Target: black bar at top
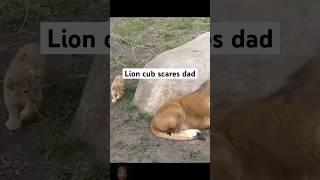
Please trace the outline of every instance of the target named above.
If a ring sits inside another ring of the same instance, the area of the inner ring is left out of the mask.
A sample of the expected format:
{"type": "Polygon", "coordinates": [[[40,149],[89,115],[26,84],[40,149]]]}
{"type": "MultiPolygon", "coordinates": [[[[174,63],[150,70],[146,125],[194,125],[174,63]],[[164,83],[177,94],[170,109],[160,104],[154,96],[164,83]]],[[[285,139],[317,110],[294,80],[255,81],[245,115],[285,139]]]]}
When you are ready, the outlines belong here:
{"type": "Polygon", "coordinates": [[[210,1],[208,0],[195,1],[181,0],[160,0],[156,1],[152,0],[110,0],[110,13],[111,17],[210,17],[210,1]]]}

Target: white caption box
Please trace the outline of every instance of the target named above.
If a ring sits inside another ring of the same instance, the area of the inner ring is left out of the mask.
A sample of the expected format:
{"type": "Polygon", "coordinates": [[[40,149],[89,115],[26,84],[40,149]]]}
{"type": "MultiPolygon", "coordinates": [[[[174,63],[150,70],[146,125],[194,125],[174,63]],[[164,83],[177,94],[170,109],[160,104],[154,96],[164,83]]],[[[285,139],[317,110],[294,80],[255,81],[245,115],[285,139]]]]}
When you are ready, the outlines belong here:
{"type": "Polygon", "coordinates": [[[197,79],[198,75],[197,69],[193,68],[123,68],[122,71],[122,75],[123,79],[197,79]]]}

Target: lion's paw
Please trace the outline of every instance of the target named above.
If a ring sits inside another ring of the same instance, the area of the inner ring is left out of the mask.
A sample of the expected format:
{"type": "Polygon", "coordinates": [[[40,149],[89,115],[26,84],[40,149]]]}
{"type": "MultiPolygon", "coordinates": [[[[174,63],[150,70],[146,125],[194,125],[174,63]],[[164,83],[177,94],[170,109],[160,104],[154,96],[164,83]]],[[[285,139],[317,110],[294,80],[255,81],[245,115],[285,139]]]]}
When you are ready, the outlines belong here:
{"type": "Polygon", "coordinates": [[[6,127],[10,130],[16,130],[20,128],[21,126],[21,122],[11,120],[7,120],[5,124],[6,127]]]}

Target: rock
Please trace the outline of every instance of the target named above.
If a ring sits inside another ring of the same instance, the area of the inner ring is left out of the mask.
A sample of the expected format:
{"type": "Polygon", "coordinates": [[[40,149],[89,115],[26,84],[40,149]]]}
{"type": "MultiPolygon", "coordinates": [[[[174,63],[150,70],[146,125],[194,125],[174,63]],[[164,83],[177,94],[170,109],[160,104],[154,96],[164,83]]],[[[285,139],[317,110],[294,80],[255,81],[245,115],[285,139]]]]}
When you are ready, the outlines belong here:
{"type": "Polygon", "coordinates": [[[145,68],[198,68],[198,79],[196,80],[140,80],[137,87],[133,101],[136,106],[141,110],[153,114],[158,110],[160,106],[178,95],[189,93],[198,89],[201,84],[210,78],[210,32],[206,32],[193,40],[181,46],[171,50],[165,52],[157,56],[152,60],[146,64],[145,68]]]}
{"type": "Polygon", "coordinates": [[[83,91],[82,97],[78,108],[71,125],[70,134],[78,138],[82,141],[92,146],[96,152],[96,156],[97,160],[102,161],[108,162],[109,158],[109,104],[107,101],[108,90],[107,85],[108,72],[107,63],[107,56],[96,56],[96,57],[92,65],[86,85],[83,91]]]}

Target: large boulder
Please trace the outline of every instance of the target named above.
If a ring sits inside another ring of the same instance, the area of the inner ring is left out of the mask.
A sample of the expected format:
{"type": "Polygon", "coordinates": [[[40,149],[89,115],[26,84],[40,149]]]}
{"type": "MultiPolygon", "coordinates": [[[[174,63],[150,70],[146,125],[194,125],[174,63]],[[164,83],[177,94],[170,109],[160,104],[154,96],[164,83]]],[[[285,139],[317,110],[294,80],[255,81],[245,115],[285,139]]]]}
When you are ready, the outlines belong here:
{"type": "Polygon", "coordinates": [[[83,142],[87,143],[93,147],[96,152],[96,156],[97,160],[108,162],[109,160],[109,104],[107,100],[108,91],[107,84],[107,80],[109,76],[108,71],[107,61],[107,57],[103,55],[97,55],[92,65],[87,82],[82,95],[81,101],[73,120],[70,131],[72,135],[78,138],[83,142]]]}
{"type": "Polygon", "coordinates": [[[210,32],[206,32],[193,40],[181,46],[171,50],[165,52],[157,56],[147,64],[146,64],[145,68],[197,68],[198,72],[198,79],[194,80],[140,80],[136,90],[135,95],[133,100],[135,105],[141,110],[153,114],[158,110],[160,106],[178,95],[189,93],[198,89],[201,84],[210,78],[210,32]]]}

